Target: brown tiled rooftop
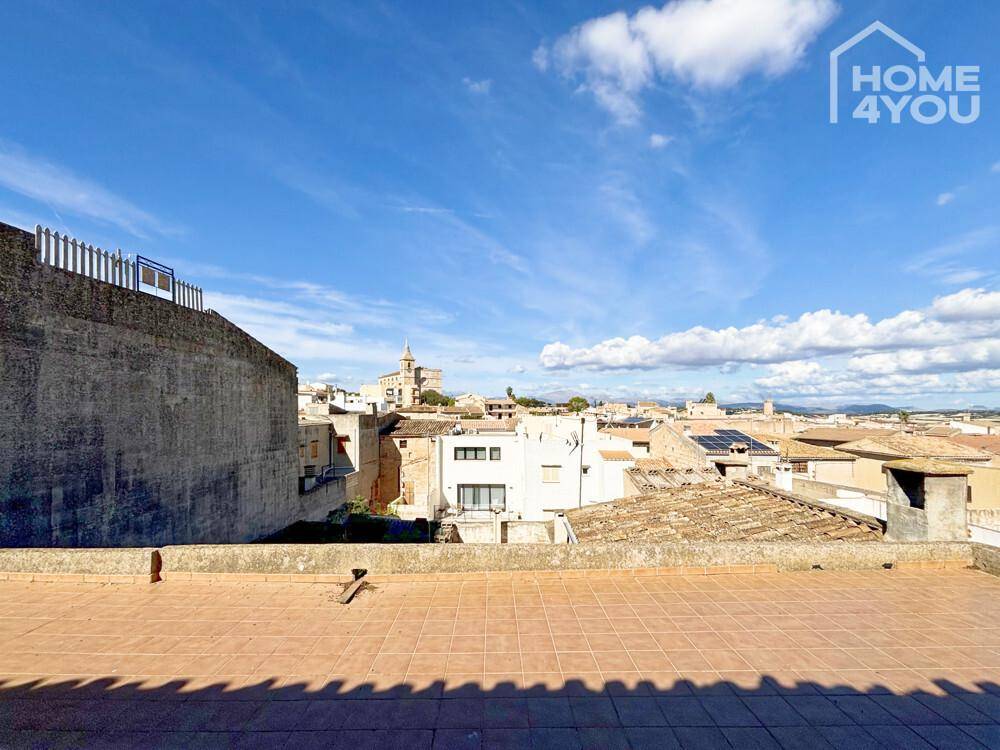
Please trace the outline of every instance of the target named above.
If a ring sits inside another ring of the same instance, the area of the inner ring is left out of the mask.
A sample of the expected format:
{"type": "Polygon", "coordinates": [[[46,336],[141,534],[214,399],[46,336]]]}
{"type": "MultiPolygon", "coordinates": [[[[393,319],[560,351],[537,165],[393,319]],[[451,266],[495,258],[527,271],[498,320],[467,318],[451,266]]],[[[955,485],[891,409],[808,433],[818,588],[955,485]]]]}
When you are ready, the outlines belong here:
{"type": "Polygon", "coordinates": [[[1000,435],[957,435],[949,438],[951,441],[969,447],[996,455],[1000,455],[1000,435]]]}
{"type": "Polygon", "coordinates": [[[609,427],[607,428],[602,428],[600,432],[618,437],[624,438],[634,442],[647,443],[650,441],[650,428],[631,428],[609,427]]]}
{"type": "Polygon", "coordinates": [[[426,437],[444,435],[451,433],[454,427],[454,422],[446,420],[428,419],[407,419],[398,420],[385,434],[400,438],[411,437],[426,437]]]}
{"type": "Polygon", "coordinates": [[[599,450],[599,453],[603,459],[613,461],[634,461],[635,457],[627,451],[621,450],[609,450],[605,449],[603,450],[599,450]]]}
{"type": "Polygon", "coordinates": [[[868,437],[885,436],[892,435],[896,431],[889,429],[838,428],[811,428],[796,434],[795,437],[801,440],[814,440],[826,442],[833,441],[843,443],[868,437]]]}
{"type": "Polygon", "coordinates": [[[665,459],[649,458],[636,459],[635,466],[626,470],[627,476],[641,495],[663,489],[718,480],[720,475],[714,470],[675,469],[665,459]]]}
{"type": "Polygon", "coordinates": [[[915,435],[899,433],[887,436],[865,438],[837,446],[838,450],[856,453],[864,453],[899,458],[925,458],[954,459],[970,461],[987,461],[992,459],[992,455],[972,447],[958,443],[948,438],[920,435],[915,435]]]}
{"type": "Polygon", "coordinates": [[[331,747],[355,750],[512,747],[590,748],[997,747],[1000,739],[1000,581],[970,569],[700,576],[629,576],[552,580],[483,579],[443,581],[428,577],[376,585],[345,607],[332,601],[340,588],[321,584],[166,582],[150,586],[0,582],[0,748],[331,747]]]}
{"type": "Polygon", "coordinates": [[[566,513],[579,542],[645,541],[650,542],[700,541],[793,541],[879,540],[883,534],[879,522],[826,505],[747,484],[728,485],[720,480],[666,489],[572,510],[566,513]]]}
{"type": "Polygon", "coordinates": [[[854,455],[823,446],[806,443],[784,435],[760,434],[753,434],[754,439],[770,444],[775,447],[782,459],[793,460],[829,460],[850,461],[857,460],[854,455]]]}

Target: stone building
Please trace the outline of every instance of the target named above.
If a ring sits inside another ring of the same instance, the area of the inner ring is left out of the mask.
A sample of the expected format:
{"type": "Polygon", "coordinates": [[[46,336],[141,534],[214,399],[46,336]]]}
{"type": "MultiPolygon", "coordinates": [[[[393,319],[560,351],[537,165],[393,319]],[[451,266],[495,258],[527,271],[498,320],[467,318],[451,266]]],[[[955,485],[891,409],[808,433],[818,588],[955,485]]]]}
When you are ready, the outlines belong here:
{"type": "Polygon", "coordinates": [[[380,437],[380,444],[377,504],[381,507],[394,502],[394,509],[400,517],[407,519],[424,518],[434,518],[440,489],[440,459],[439,440],[454,429],[454,422],[431,419],[401,419],[384,430],[380,437]]]}
{"type": "Polygon", "coordinates": [[[246,542],[271,534],[298,520],[319,520],[344,501],[344,482],[330,482],[312,493],[298,491],[297,368],[218,314],[131,289],[121,276],[137,272],[132,261],[107,257],[104,269],[93,266],[93,247],[81,255],[79,242],[56,236],[56,253],[40,251],[39,238],[0,222],[0,546],[104,547],[246,542]],[[88,272],[82,266],[89,253],[91,262],[88,272]]]}
{"type": "Polygon", "coordinates": [[[420,404],[422,395],[425,391],[432,390],[440,393],[442,389],[442,372],[440,368],[430,368],[417,365],[408,345],[408,342],[404,342],[404,349],[399,359],[399,370],[379,376],[378,393],[389,409],[412,406],[420,404]]]}

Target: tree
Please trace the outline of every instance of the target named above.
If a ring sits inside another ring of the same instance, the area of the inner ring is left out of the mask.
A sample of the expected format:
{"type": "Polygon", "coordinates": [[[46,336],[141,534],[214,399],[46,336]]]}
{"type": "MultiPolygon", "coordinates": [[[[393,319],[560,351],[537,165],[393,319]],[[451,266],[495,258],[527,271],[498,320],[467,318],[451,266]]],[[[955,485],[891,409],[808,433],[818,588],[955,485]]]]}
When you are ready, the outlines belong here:
{"type": "Polygon", "coordinates": [[[707,392],[705,396],[702,401],[702,403],[707,403],[714,404],[716,403],[716,399],[713,392],[707,392]]]}
{"type": "Polygon", "coordinates": [[[897,413],[898,418],[903,425],[908,424],[911,416],[910,412],[903,410],[899,410],[897,413]]]}
{"type": "Polygon", "coordinates": [[[581,412],[589,406],[587,399],[580,396],[574,396],[567,401],[567,405],[570,410],[577,413],[581,412]]]}
{"type": "Polygon", "coordinates": [[[455,403],[455,399],[449,396],[445,396],[434,390],[428,389],[421,392],[421,403],[432,406],[453,406],[455,403]]]}
{"type": "Polygon", "coordinates": [[[513,386],[507,386],[506,389],[506,394],[508,399],[514,400],[515,398],[514,391],[512,387],[513,386]]]}
{"type": "Polygon", "coordinates": [[[534,398],[522,396],[515,399],[516,403],[527,408],[538,408],[548,406],[547,402],[534,398]]]}

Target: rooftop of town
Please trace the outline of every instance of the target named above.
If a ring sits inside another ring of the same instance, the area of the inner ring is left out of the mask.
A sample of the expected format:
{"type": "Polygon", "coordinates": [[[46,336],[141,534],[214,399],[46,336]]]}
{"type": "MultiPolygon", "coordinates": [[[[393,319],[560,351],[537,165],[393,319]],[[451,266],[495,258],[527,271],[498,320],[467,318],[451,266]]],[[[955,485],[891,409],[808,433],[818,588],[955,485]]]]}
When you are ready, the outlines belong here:
{"type": "Polygon", "coordinates": [[[678,748],[711,747],[996,747],[1000,741],[1000,580],[977,570],[918,570],[553,578],[419,576],[369,587],[347,606],[335,603],[337,588],[324,584],[169,581],[154,586],[0,581],[0,745],[7,747],[307,747],[427,749],[442,747],[678,748]]]}

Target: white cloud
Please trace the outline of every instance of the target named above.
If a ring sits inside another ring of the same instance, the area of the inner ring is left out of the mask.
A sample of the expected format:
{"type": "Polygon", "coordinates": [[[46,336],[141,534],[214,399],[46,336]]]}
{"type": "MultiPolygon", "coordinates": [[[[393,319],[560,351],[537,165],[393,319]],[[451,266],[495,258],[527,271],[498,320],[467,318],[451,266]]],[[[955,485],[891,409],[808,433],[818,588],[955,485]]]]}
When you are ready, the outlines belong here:
{"type": "Polygon", "coordinates": [[[665,135],[657,133],[652,133],[649,137],[649,144],[652,149],[661,149],[668,145],[673,140],[672,136],[665,135]]]}
{"type": "Polygon", "coordinates": [[[14,144],[0,140],[0,186],[54,208],[117,226],[142,239],[152,234],[170,234],[179,231],[166,225],[154,216],[96,183],[78,176],[65,168],[29,154],[14,144]]]}
{"type": "Polygon", "coordinates": [[[870,374],[891,374],[900,372],[925,373],[961,372],[985,368],[1000,368],[1000,338],[967,342],[923,350],[911,349],[895,352],[871,354],[851,358],[848,363],[848,369],[858,372],[870,374]]]}
{"type": "Polygon", "coordinates": [[[833,0],[675,0],[658,9],[646,6],[630,16],[621,11],[585,21],[557,40],[550,50],[540,46],[533,56],[536,66],[545,71],[551,61],[564,76],[581,79],[585,88],[622,123],[635,121],[640,113],[638,93],[653,85],[658,77],[671,78],[699,88],[729,88],[754,72],[773,77],[787,73],[802,57],[807,47],[836,14],[838,8],[833,0]]]}
{"type": "Polygon", "coordinates": [[[487,94],[490,92],[492,85],[492,79],[475,80],[465,76],[462,80],[464,84],[471,93],[478,94],[487,94]]]}
{"type": "Polygon", "coordinates": [[[532,61],[537,69],[543,72],[547,71],[549,67],[549,55],[548,48],[543,45],[539,45],[533,52],[532,57],[532,61]]]}
{"type": "Polygon", "coordinates": [[[967,284],[995,275],[995,271],[985,270],[974,265],[973,257],[980,256],[981,261],[990,261],[991,255],[1000,245],[1000,226],[989,225],[972,230],[967,231],[914,256],[904,267],[907,272],[921,275],[951,284],[967,284]]]}
{"type": "Polygon", "coordinates": [[[953,202],[956,196],[954,192],[942,192],[937,196],[936,201],[936,206],[944,206],[949,204],[953,202]]]}
{"type": "Polygon", "coordinates": [[[875,376],[843,371],[828,371],[815,362],[790,362],[768,366],[770,374],[754,380],[754,385],[763,393],[775,398],[800,398],[859,397],[870,398],[882,396],[899,396],[910,397],[917,393],[933,393],[957,390],[956,386],[945,384],[938,375],[920,375],[896,374],[875,376]]]}
{"type": "Polygon", "coordinates": [[[969,289],[951,295],[937,298],[927,310],[905,310],[893,316],[872,322],[866,314],[851,315],[827,309],[804,313],[792,321],[763,321],[740,328],[711,329],[699,326],[684,331],[669,333],[654,341],[638,335],[609,339],[589,347],[573,348],[561,342],[549,343],[540,352],[540,364],[550,369],[579,367],[600,370],[631,369],[652,369],[671,366],[692,367],[718,366],[728,363],[779,364],[808,358],[841,355],[861,356],[872,353],[951,346],[962,341],[986,340],[1000,336],[1000,315],[996,315],[1000,300],[1000,292],[969,289]]]}
{"type": "Polygon", "coordinates": [[[1000,291],[989,291],[979,288],[977,289],[965,289],[949,295],[935,298],[931,307],[931,312],[934,317],[940,320],[951,321],[995,321],[1000,319],[1000,291]]]}

